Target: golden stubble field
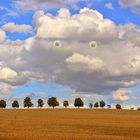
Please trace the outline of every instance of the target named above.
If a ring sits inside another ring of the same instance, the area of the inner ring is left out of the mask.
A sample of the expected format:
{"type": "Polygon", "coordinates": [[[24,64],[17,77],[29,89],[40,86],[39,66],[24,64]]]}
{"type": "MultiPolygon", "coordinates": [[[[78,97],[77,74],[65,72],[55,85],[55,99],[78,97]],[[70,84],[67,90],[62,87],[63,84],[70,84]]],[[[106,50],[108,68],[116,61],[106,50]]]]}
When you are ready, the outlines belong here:
{"type": "Polygon", "coordinates": [[[111,110],[103,109],[99,110],[91,109],[10,109],[5,110],[0,110],[0,140],[140,140],[140,111],[126,110],[111,110]]]}

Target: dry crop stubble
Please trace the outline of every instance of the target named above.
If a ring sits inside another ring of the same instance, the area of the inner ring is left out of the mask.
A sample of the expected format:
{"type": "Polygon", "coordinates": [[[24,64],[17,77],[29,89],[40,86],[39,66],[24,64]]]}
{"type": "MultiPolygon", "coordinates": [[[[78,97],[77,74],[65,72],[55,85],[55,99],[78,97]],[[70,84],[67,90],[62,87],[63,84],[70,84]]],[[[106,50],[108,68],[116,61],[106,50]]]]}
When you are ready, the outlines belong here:
{"type": "Polygon", "coordinates": [[[92,139],[101,140],[140,140],[140,111],[130,110],[123,110],[93,109],[8,109],[4,110],[0,110],[0,140],[94,140],[92,139]]]}

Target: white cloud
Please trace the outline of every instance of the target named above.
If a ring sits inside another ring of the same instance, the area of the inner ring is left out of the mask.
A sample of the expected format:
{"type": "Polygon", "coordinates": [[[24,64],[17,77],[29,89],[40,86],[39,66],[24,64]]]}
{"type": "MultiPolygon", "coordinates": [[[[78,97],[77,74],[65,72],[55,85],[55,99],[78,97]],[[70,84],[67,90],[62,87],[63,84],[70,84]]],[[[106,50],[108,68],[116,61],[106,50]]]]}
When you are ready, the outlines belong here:
{"type": "Polygon", "coordinates": [[[109,9],[114,10],[114,8],[112,4],[113,3],[107,3],[106,2],[105,7],[109,9]]]}
{"type": "Polygon", "coordinates": [[[6,39],[6,36],[5,32],[1,29],[0,30],[0,43],[6,39]]]}
{"type": "Polygon", "coordinates": [[[57,16],[53,16],[40,11],[35,14],[34,18],[36,27],[37,35],[25,42],[25,47],[29,46],[28,53],[24,52],[25,57],[24,59],[25,63],[21,65],[28,73],[32,77],[39,79],[42,81],[51,82],[69,86],[77,91],[95,92],[105,94],[110,92],[110,91],[133,86],[138,83],[134,80],[138,78],[139,68],[137,64],[135,68],[128,69],[128,63],[130,63],[132,59],[139,56],[139,45],[140,41],[135,36],[139,34],[138,27],[133,25],[116,26],[112,21],[108,19],[104,19],[102,15],[99,12],[85,8],[78,14],[70,16],[70,14],[65,14],[69,16],[61,16],[58,14],[57,16]],[[58,48],[54,45],[57,39],[61,45],[60,44],[58,48]],[[96,42],[96,47],[94,48],[91,47],[91,42],[96,42]],[[132,74],[134,78],[132,83],[132,74]],[[46,59],[45,63],[41,63],[45,61],[46,59]]]}
{"type": "Polygon", "coordinates": [[[67,9],[63,8],[58,11],[58,16],[62,18],[67,18],[68,16],[68,19],[71,15],[70,11],[67,9]]]}
{"type": "Polygon", "coordinates": [[[117,30],[115,25],[112,21],[107,19],[103,19],[103,16],[98,12],[93,10],[87,9],[89,8],[85,8],[81,10],[79,14],[71,16],[69,14],[65,15],[66,16],[64,19],[64,14],[62,18],[62,15],[60,17],[60,13],[62,14],[62,10],[58,11],[58,16],[54,16],[46,14],[47,15],[42,15],[36,19],[37,31],[37,37],[44,39],[56,39],[81,40],[90,41],[94,40],[107,42],[108,41],[117,37],[117,30]],[[106,34],[107,32],[109,32],[111,33],[106,36],[106,34]],[[112,32],[110,32],[110,29],[112,29],[112,32]],[[47,28],[46,26],[47,24],[47,28]]]}
{"type": "Polygon", "coordinates": [[[8,94],[13,92],[16,87],[9,84],[4,83],[0,82],[0,94],[8,94]]]}
{"type": "MultiPolygon", "coordinates": [[[[76,53],[75,52],[72,56],[66,59],[66,62],[70,64],[74,64],[76,66],[73,66],[73,68],[76,67],[78,68],[78,71],[83,70],[85,69],[86,71],[91,70],[99,70],[99,71],[104,69],[105,64],[100,58],[94,57],[86,56],[76,53]]],[[[72,68],[71,65],[70,67],[72,68]]]]}
{"type": "Polygon", "coordinates": [[[9,68],[3,67],[0,66],[0,80],[3,79],[1,80],[6,79],[8,79],[17,77],[17,73],[13,70],[9,68]]]}
{"type": "Polygon", "coordinates": [[[32,31],[32,26],[31,25],[21,24],[21,25],[13,23],[14,22],[8,22],[10,23],[6,23],[6,24],[2,26],[3,30],[8,31],[14,33],[14,32],[25,33],[25,34],[28,33],[32,31]]]}
{"type": "MultiPolygon", "coordinates": [[[[114,22],[109,19],[104,18],[102,14],[95,10],[84,8],[77,14],[71,15],[69,11],[65,9],[58,10],[58,15],[54,16],[49,13],[45,13],[42,11],[37,11],[33,18],[33,22],[35,26],[34,29],[37,33],[35,35],[25,40],[21,41],[15,41],[5,40],[0,46],[0,59],[6,67],[11,69],[17,73],[17,76],[11,80],[7,79],[3,79],[2,82],[10,85],[14,87],[17,86],[26,84],[30,82],[43,83],[50,83],[62,85],[66,85],[73,89],[75,92],[82,93],[91,94],[95,93],[99,95],[105,95],[109,94],[113,91],[124,88],[128,88],[134,86],[138,84],[140,79],[140,53],[140,38],[139,40],[140,32],[140,27],[133,24],[121,25],[115,25],[114,22]],[[65,15],[63,11],[67,11],[65,15]]],[[[127,101],[128,98],[127,95],[121,94],[120,97],[113,97],[119,100],[127,101]]]]}
{"type": "Polygon", "coordinates": [[[133,93],[131,92],[133,91],[126,89],[119,89],[117,90],[112,92],[112,95],[111,100],[118,102],[122,102],[130,100],[132,98],[128,95],[133,93]]]}

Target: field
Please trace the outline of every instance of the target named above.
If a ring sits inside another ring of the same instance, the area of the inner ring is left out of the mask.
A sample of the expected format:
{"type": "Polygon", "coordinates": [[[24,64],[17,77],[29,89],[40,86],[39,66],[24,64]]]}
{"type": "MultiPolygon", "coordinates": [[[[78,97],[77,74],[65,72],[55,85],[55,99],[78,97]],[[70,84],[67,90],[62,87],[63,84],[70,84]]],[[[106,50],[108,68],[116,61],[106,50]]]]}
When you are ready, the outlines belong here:
{"type": "Polygon", "coordinates": [[[7,110],[1,109],[0,112],[0,140],[140,140],[140,111],[128,110],[111,110],[103,109],[105,110],[83,109],[5,109],[7,110]]]}

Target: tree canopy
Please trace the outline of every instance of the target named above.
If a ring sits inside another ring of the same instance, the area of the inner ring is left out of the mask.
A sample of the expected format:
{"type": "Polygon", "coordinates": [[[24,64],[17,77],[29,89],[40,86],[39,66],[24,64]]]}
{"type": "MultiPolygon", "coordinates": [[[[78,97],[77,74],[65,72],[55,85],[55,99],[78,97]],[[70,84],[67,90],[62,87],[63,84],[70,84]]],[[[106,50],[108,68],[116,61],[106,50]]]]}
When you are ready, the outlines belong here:
{"type": "Polygon", "coordinates": [[[15,100],[14,102],[13,100],[12,107],[15,108],[19,108],[19,104],[17,100],[15,100]]]}
{"type": "Polygon", "coordinates": [[[116,104],[116,109],[121,109],[121,105],[120,104],[116,104]]]}
{"type": "Polygon", "coordinates": [[[84,103],[81,98],[76,98],[74,104],[74,106],[80,108],[78,107],[83,107],[84,105],[84,103]]]}
{"type": "Polygon", "coordinates": [[[100,107],[103,107],[101,108],[105,107],[106,104],[105,101],[101,100],[100,103],[99,101],[100,107]]]}
{"type": "Polygon", "coordinates": [[[94,105],[95,108],[98,108],[99,107],[99,103],[97,101],[94,105]]]}
{"type": "Polygon", "coordinates": [[[59,106],[59,102],[58,102],[56,97],[50,97],[52,98],[48,98],[48,105],[51,107],[56,108],[54,107],[59,106]]]}
{"type": "Polygon", "coordinates": [[[65,108],[69,106],[69,102],[65,100],[63,103],[63,105],[65,108]]]}
{"type": "Polygon", "coordinates": [[[38,107],[43,107],[44,105],[44,101],[42,99],[38,99],[37,103],[38,101],[38,107]]]}
{"type": "Polygon", "coordinates": [[[33,106],[33,104],[30,97],[26,97],[24,100],[24,107],[27,107],[28,108],[33,106]]]}
{"type": "Polygon", "coordinates": [[[0,108],[6,108],[7,105],[5,100],[0,100],[0,108]]]}

